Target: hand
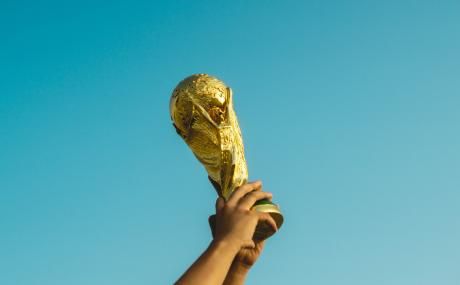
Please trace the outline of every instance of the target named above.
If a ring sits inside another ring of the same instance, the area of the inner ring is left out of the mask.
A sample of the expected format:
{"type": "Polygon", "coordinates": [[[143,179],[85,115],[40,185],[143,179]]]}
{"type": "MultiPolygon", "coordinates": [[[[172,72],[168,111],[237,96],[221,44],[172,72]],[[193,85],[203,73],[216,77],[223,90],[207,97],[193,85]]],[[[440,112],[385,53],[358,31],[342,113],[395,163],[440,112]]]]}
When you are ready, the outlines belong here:
{"type": "Polygon", "coordinates": [[[241,271],[249,270],[255,263],[259,257],[264,247],[265,241],[255,241],[255,247],[253,248],[244,248],[240,249],[240,250],[236,256],[232,264],[232,269],[238,270],[241,271]]]}
{"type": "Polygon", "coordinates": [[[232,193],[226,203],[223,198],[219,197],[216,203],[216,212],[214,236],[214,241],[227,241],[236,245],[241,249],[246,248],[254,249],[256,245],[252,238],[258,222],[263,221],[269,224],[276,231],[277,227],[275,222],[271,216],[267,213],[252,211],[251,209],[256,201],[263,199],[271,199],[272,195],[271,193],[261,191],[261,181],[256,182],[243,185],[232,193]]]}
{"type": "Polygon", "coordinates": [[[272,195],[261,191],[261,182],[257,182],[244,185],[240,187],[232,193],[226,203],[223,198],[219,198],[216,203],[216,213],[215,218],[210,217],[210,223],[215,225],[213,232],[214,239],[208,248],[179,279],[175,284],[226,284],[237,285],[244,284],[244,280],[249,267],[255,262],[261,251],[263,246],[263,242],[256,242],[252,240],[255,229],[259,221],[263,221],[272,227],[276,232],[277,228],[275,221],[268,213],[257,212],[251,209],[256,201],[263,199],[270,199],[272,195]]]}

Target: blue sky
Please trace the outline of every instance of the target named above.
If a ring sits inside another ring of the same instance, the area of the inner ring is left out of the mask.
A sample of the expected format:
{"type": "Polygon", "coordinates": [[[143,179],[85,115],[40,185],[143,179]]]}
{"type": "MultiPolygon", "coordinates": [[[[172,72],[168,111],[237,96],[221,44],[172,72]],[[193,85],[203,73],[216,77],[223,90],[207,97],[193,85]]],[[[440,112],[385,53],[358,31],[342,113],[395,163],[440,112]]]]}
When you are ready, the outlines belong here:
{"type": "Polygon", "coordinates": [[[269,240],[265,252],[250,274],[248,284],[334,284],[455,285],[460,281],[460,146],[460,26],[458,1],[413,1],[110,1],[3,1],[0,10],[0,284],[34,285],[39,284],[171,284],[206,247],[211,239],[206,219],[212,212],[216,196],[202,167],[172,128],[168,111],[169,96],[179,80],[193,73],[211,73],[233,87],[235,106],[243,133],[251,179],[261,179],[280,205],[286,220],[280,232],[269,240]]]}

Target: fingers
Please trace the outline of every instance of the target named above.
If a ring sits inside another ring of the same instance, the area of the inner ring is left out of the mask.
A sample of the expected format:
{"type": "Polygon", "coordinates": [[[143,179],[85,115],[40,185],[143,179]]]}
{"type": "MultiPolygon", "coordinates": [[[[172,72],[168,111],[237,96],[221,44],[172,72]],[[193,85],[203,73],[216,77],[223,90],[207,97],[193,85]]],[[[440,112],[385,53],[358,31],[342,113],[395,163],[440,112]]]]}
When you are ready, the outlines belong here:
{"type": "Polygon", "coordinates": [[[225,206],[225,202],[223,198],[221,197],[219,197],[216,201],[216,214],[220,212],[223,208],[225,206]]]}
{"type": "Polygon", "coordinates": [[[270,199],[272,198],[272,194],[268,192],[257,191],[253,191],[248,194],[240,200],[239,205],[241,207],[249,210],[253,206],[256,201],[263,199],[270,199]]]}
{"type": "Polygon", "coordinates": [[[262,185],[261,181],[254,181],[256,182],[246,184],[241,186],[232,193],[227,202],[228,204],[233,205],[231,204],[236,205],[240,199],[246,195],[247,194],[255,190],[260,190],[262,186],[262,185]]]}
{"type": "Polygon", "coordinates": [[[278,230],[276,223],[272,217],[268,213],[264,213],[260,212],[262,213],[258,213],[259,217],[259,222],[262,221],[263,221],[270,225],[275,232],[278,230]]]}
{"type": "Polygon", "coordinates": [[[262,251],[264,247],[265,243],[265,240],[254,240],[255,246],[258,249],[256,250],[262,251]]]}
{"type": "Polygon", "coordinates": [[[250,248],[252,249],[256,247],[256,245],[254,241],[252,240],[245,240],[247,241],[243,241],[242,246],[242,248],[250,248]]]}
{"type": "Polygon", "coordinates": [[[210,216],[209,216],[208,220],[210,227],[213,239],[215,237],[216,231],[216,215],[212,215],[210,216]]]}

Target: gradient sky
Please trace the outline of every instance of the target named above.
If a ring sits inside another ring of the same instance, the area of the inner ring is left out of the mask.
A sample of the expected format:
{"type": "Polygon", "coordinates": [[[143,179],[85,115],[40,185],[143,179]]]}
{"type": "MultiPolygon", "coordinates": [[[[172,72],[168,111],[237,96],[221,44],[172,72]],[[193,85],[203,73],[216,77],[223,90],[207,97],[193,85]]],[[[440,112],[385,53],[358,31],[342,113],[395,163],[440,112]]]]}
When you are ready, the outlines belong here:
{"type": "Polygon", "coordinates": [[[211,241],[207,220],[212,213],[216,196],[203,169],[171,126],[168,107],[171,91],[181,79],[196,72],[216,75],[233,88],[236,108],[244,138],[251,180],[261,179],[285,214],[285,223],[277,235],[269,239],[265,252],[249,276],[248,284],[460,285],[460,1],[107,1],[2,1],[0,10],[0,285],[77,285],[172,284],[211,241]]]}

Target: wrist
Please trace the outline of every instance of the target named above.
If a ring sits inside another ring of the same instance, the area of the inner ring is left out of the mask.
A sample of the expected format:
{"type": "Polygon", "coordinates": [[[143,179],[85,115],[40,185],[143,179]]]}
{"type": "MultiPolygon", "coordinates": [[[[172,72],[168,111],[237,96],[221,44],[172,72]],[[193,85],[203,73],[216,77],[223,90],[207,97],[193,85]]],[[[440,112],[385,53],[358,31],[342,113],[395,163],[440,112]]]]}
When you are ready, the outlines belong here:
{"type": "Polygon", "coordinates": [[[228,252],[232,254],[232,256],[236,256],[236,255],[239,251],[241,247],[240,243],[239,243],[235,240],[223,238],[221,239],[214,239],[211,243],[211,247],[215,248],[218,251],[223,251],[228,252]]]}
{"type": "Polygon", "coordinates": [[[237,260],[234,260],[230,268],[230,271],[234,274],[238,275],[245,276],[247,275],[251,267],[251,266],[248,265],[241,262],[237,260]]]}

